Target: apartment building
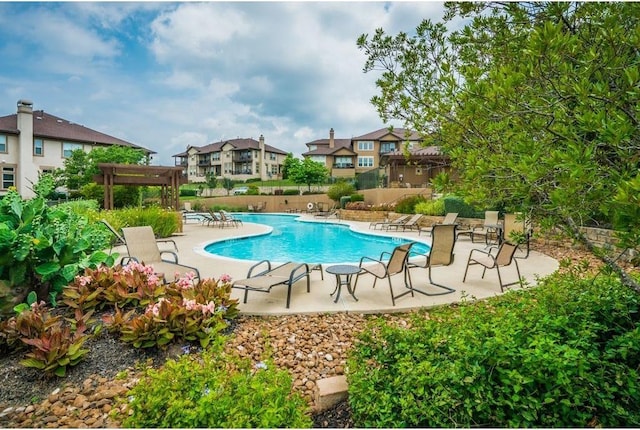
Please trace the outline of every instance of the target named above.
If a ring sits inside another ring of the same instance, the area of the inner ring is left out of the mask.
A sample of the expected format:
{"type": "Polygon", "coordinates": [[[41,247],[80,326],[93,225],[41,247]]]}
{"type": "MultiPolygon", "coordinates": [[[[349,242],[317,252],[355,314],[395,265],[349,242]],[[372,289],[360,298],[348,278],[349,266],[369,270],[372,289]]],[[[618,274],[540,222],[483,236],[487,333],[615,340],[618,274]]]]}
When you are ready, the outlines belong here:
{"type": "Polygon", "coordinates": [[[400,186],[424,186],[437,172],[448,169],[448,157],[442,154],[438,146],[422,147],[422,139],[418,133],[400,128],[392,129],[384,128],[359,136],[348,139],[335,138],[334,128],[330,128],[328,139],[319,139],[305,144],[309,150],[301,155],[325,165],[330,171],[331,176],[337,178],[354,178],[358,175],[378,169],[380,174],[386,178],[387,183],[400,186]]]}
{"type": "Polygon", "coordinates": [[[221,141],[209,144],[201,147],[189,146],[185,152],[173,155],[176,166],[182,166],[189,183],[205,182],[208,175],[212,174],[218,179],[227,178],[242,181],[249,179],[256,179],[265,180],[282,178],[282,168],[287,152],[266,144],[262,134],[257,141],[251,138],[240,138],[221,141]]]}
{"type": "Polygon", "coordinates": [[[34,197],[31,185],[37,181],[40,174],[64,167],[64,160],[75,150],[79,149],[88,152],[94,148],[115,145],[130,147],[142,150],[148,155],[156,153],[147,149],[127,141],[99,132],[39,110],[34,111],[32,102],[24,99],[17,101],[17,114],[0,117],[0,166],[1,172],[0,195],[4,195],[10,187],[15,187],[24,199],[34,197]]]}

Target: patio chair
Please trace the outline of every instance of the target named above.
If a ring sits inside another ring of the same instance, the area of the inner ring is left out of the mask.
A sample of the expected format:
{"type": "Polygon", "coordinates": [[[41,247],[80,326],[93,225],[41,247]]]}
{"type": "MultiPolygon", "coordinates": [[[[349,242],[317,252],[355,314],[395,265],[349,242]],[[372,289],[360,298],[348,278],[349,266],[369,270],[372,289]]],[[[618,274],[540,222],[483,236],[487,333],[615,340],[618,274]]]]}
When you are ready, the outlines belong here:
{"type": "Polygon", "coordinates": [[[306,277],[307,293],[310,293],[310,268],[308,264],[304,263],[301,264],[292,262],[288,262],[276,267],[272,267],[272,263],[268,260],[262,260],[251,267],[248,272],[247,278],[239,280],[233,282],[232,288],[244,289],[244,303],[247,303],[248,291],[255,291],[269,293],[273,287],[286,284],[288,288],[287,292],[286,309],[290,307],[291,294],[292,286],[298,281],[306,277]]]}
{"type": "Polygon", "coordinates": [[[170,282],[175,281],[177,277],[194,271],[195,275],[194,281],[200,279],[199,270],[194,267],[178,264],[177,246],[173,240],[165,240],[165,242],[173,242],[174,250],[160,250],[151,226],[142,226],[138,227],[126,227],[122,229],[123,235],[129,256],[121,258],[121,264],[134,260],[153,267],[155,272],[163,277],[166,282],[170,282]],[[163,254],[170,254],[173,260],[167,260],[162,258],[163,254]]]}
{"type": "Polygon", "coordinates": [[[499,247],[492,247],[487,251],[476,249],[472,249],[469,256],[463,280],[465,282],[469,266],[474,265],[479,265],[483,266],[482,278],[484,278],[487,269],[497,269],[499,283],[501,288],[501,292],[504,292],[504,288],[508,286],[518,284],[522,287],[522,281],[517,261],[514,257],[517,246],[507,241],[503,241],[499,247]],[[514,282],[505,284],[502,281],[500,267],[509,266],[512,262],[515,264],[518,280],[514,282]],[[497,249],[495,256],[492,252],[497,249]]]}
{"type": "Polygon", "coordinates": [[[388,226],[392,224],[399,225],[401,225],[405,223],[410,217],[410,215],[403,215],[392,221],[387,220],[383,221],[371,222],[369,228],[373,228],[374,230],[378,229],[379,226],[380,228],[381,229],[387,229],[388,226]]]}
{"type": "Polygon", "coordinates": [[[514,255],[514,258],[527,258],[530,253],[530,241],[532,233],[532,227],[530,221],[527,217],[524,217],[522,213],[507,213],[504,217],[504,221],[503,238],[506,240],[515,241],[515,238],[511,235],[515,235],[523,241],[518,243],[518,249],[520,249],[520,245],[526,243],[526,252],[524,256],[514,255]]]}
{"type": "Polygon", "coordinates": [[[421,267],[420,268],[428,268],[428,278],[430,284],[444,290],[439,292],[431,293],[412,287],[413,291],[420,293],[427,296],[435,296],[453,293],[456,289],[437,283],[432,280],[432,267],[437,266],[448,266],[452,264],[454,260],[454,250],[456,239],[456,232],[457,225],[453,224],[438,224],[433,226],[432,231],[432,241],[430,251],[426,254],[415,254],[410,253],[407,265],[408,269],[421,267]]]}
{"type": "Polygon", "coordinates": [[[405,295],[410,293],[414,296],[411,284],[410,274],[407,269],[407,261],[410,250],[414,243],[410,242],[397,246],[391,253],[385,252],[381,254],[379,259],[375,259],[368,257],[361,257],[359,264],[361,271],[357,274],[353,289],[354,294],[361,275],[370,274],[375,277],[373,285],[374,289],[378,279],[388,279],[392,302],[395,307],[395,300],[405,295]],[[391,277],[403,273],[405,286],[409,290],[394,296],[394,293],[391,281],[391,277]],[[388,261],[384,261],[386,255],[390,255],[388,261]]]}
{"type": "Polygon", "coordinates": [[[423,231],[427,234],[431,235],[432,233],[433,227],[436,225],[445,225],[456,224],[457,216],[458,218],[458,213],[447,213],[444,218],[441,222],[438,222],[431,226],[425,227],[421,227],[419,230],[419,235],[421,235],[423,231]]]}
{"type": "Polygon", "coordinates": [[[471,238],[472,243],[475,243],[476,236],[484,237],[485,244],[489,245],[489,240],[491,236],[495,236],[496,239],[500,244],[502,227],[499,220],[499,211],[485,211],[485,218],[482,226],[475,226],[468,229],[458,231],[456,236],[467,235],[471,238]]]}
{"type": "MultiPolygon", "coordinates": [[[[115,236],[115,241],[112,243],[112,247],[122,245],[126,245],[125,238],[121,235],[118,232],[105,218],[99,221],[106,226],[109,231],[115,236]]],[[[159,246],[163,244],[167,244],[165,251],[169,248],[174,251],[178,252],[177,246],[174,240],[170,239],[155,239],[159,246]]]]}
{"type": "Polygon", "coordinates": [[[110,232],[115,236],[115,240],[112,244],[112,246],[124,245],[126,244],[125,240],[116,230],[106,219],[101,219],[100,222],[105,225],[110,232]]]}

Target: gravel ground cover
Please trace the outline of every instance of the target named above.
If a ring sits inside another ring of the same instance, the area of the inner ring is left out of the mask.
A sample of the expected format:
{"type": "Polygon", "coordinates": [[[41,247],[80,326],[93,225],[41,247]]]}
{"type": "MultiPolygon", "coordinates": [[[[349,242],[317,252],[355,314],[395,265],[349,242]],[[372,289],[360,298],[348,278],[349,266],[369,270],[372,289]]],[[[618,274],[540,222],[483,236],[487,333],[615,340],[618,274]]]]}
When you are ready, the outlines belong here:
{"type": "MultiPolygon", "coordinates": [[[[35,428],[113,428],[121,425],[110,416],[118,398],[123,396],[138,381],[140,365],[149,364],[158,367],[169,358],[181,353],[180,346],[166,351],[145,351],[132,348],[105,332],[97,339],[90,340],[86,345],[91,351],[83,362],[69,370],[65,378],[45,379],[38,372],[20,365],[18,356],[14,354],[0,358],[0,427],[35,428]]],[[[347,355],[357,335],[366,325],[367,316],[354,313],[268,317],[239,317],[232,328],[234,334],[226,347],[257,362],[264,359],[268,351],[276,365],[289,370],[293,378],[293,388],[304,396],[313,409],[315,381],[322,378],[344,374],[347,355]]],[[[326,411],[313,414],[314,427],[334,428],[353,427],[349,404],[345,401],[326,411]]],[[[549,247],[538,250],[560,260],[568,258],[574,261],[588,259],[592,268],[596,269],[601,265],[588,254],[562,248],[549,247]]],[[[385,314],[386,319],[407,327],[408,314],[385,314]]]]}

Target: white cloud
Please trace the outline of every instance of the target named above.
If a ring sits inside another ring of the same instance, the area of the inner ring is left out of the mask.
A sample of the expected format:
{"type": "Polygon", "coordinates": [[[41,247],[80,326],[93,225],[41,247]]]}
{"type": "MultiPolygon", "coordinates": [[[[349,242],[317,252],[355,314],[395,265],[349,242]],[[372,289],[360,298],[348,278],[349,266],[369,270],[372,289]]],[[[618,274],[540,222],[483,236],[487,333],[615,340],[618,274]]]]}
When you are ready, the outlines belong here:
{"type": "Polygon", "coordinates": [[[3,56],[4,67],[0,74],[0,115],[15,113],[17,99],[26,98],[34,101],[36,109],[43,109],[67,119],[149,148],[158,152],[157,160],[163,164],[174,164],[171,155],[185,150],[187,144],[200,146],[223,139],[264,135],[267,143],[297,155],[307,150],[305,142],[328,137],[328,130],[333,127],[337,138],[346,138],[384,127],[369,99],[376,94],[375,75],[362,73],[365,57],[355,44],[362,33],[372,34],[380,26],[391,35],[403,31],[411,33],[423,18],[442,16],[442,4],[426,2],[216,2],[191,3],[140,2],[0,3],[0,52],[3,56]],[[22,36],[15,42],[8,42],[15,33],[22,36]]]}

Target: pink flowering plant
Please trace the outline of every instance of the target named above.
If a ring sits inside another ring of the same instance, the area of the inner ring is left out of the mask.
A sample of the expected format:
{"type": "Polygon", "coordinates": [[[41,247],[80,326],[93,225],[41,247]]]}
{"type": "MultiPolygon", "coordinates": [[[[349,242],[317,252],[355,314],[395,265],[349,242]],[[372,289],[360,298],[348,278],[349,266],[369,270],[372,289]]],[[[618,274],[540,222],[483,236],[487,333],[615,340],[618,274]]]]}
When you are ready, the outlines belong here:
{"type": "Polygon", "coordinates": [[[187,275],[178,279],[175,283],[167,284],[166,295],[149,304],[143,314],[129,315],[130,319],[122,317],[120,330],[124,341],[130,342],[136,347],[162,347],[175,339],[195,343],[205,347],[228,325],[227,321],[237,315],[237,300],[229,298],[231,285],[228,277],[223,277],[219,280],[205,279],[195,283],[187,281],[194,280],[187,275]]]}
{"type": "Polygon", "coordinates": [[[93,309],[102,309],[115,306],[122,308],[141,305],[145,306],[165,294],[165,288],[162,281],[155,273],[152,266],[147,266],[137,262],[132,262],[124,266],[109,267],[104,265],[95,269],[87,268],[84,273],[75,277],[74,281],[63,289],[63,302],[73,308],[80,308],[84,310],[93,309]]]}
{"type": "Polygon", "coordinates": [[[174,282],[165,285],[151,267],[137,262],[133,262],[125,266],[108,267],[104,266],[94,269],[86,269],[82,275],[78,275],[74,280],[63,292],[64,303],[73,308],[85,311],[99,309],[107,311],[102,318],[103,323],[112,331],[120,332],[123,340],[131,343],[136,347],[163,347],[173,341],[197,342],[203,347],[209,344],[212,338],[227,327],[227,321],[237,316],[237,300],[230,299],[231,287],[231,278],[227,275],[223,275],[218,279],[203,279],[196,282],[195,273],[177,274],[174,282]]]}

